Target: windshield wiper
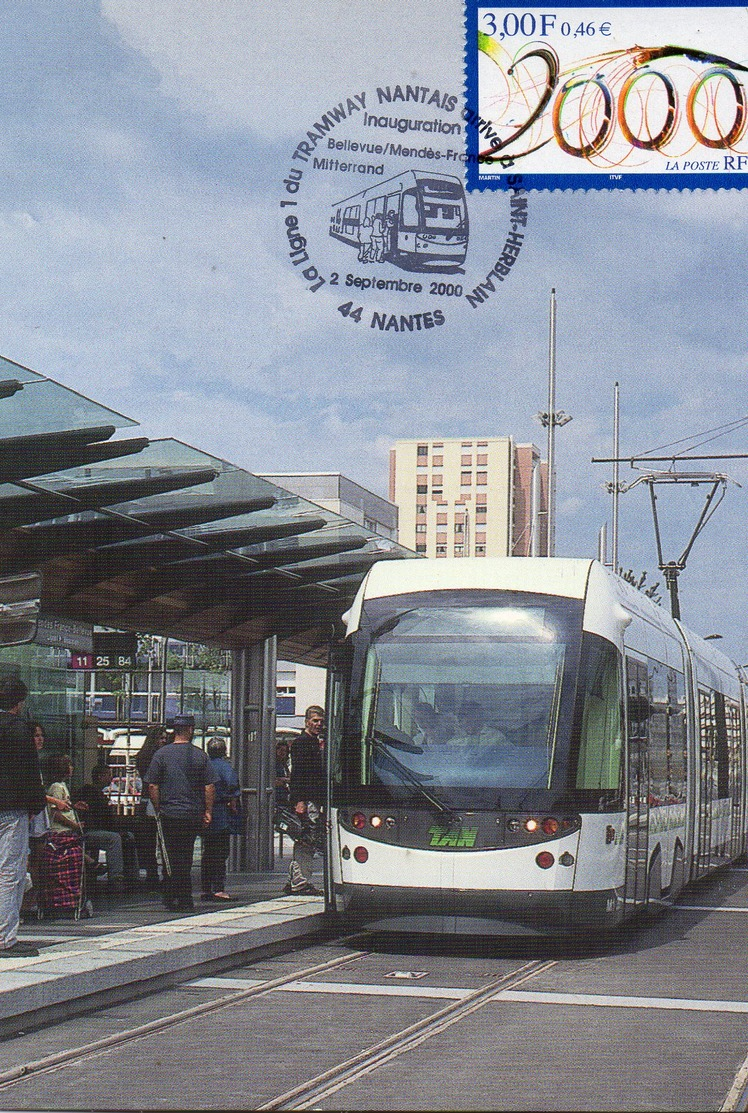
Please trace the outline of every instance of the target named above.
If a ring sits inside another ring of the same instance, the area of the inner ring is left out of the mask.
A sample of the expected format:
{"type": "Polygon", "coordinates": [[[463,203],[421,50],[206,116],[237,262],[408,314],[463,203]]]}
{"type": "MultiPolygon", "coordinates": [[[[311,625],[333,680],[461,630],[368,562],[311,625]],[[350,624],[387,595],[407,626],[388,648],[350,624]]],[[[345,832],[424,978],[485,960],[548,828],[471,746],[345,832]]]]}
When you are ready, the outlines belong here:
{"type": "MultiPolygon", "coordinates": [[[[424,752],[422,747],[412,742],[409,737],[402,732],[398,731],[397,735],[383,731],[380,727],[375,727],[372,734],[384,743],[407,752],[417,754],[421,754],[424,752]]],[[[398,730],[394,726],[392,730],[398,730]]]]}
{"type": "Polygon", "coordinates": [[[389,752],[386,743],[380,741],[372,734],[370,740],[372,749],[381,755],[399,777],[402,783],[410,784],[425,799],[441,814],[451,819],[454,810],[425,788],[422,781],[410,770],[389,752]]]}

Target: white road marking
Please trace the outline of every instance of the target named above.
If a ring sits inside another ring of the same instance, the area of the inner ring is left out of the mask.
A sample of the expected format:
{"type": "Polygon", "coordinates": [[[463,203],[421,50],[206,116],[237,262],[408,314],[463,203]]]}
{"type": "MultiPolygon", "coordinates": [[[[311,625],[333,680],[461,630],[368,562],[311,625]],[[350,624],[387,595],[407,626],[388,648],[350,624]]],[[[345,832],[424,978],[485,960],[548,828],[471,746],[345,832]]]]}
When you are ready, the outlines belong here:
{"type": "MultiPolygon", "coordinates": [[[[472,990],[443,987],[362,984],[356,983],[295,981],[287,983],[276,991],[337,994],[355,994],[373,996],[393,996],[460,1000],[469,994],[472,990]]],[[[254,984],[263,984],[259,981],[255,982],[248,979],[208,977],[186,983],[187,988],[207,988],[233,990],[246,988],[254,984]]]]}
{"type": "MultiPolygon", "coordinates": [[[[653,997],[510,990],[501,990],[492,997],[492,1001],[590,1007],[636,1008],[670,1011],[688,1011],[748,1014],[748,1001],[734,1001],[653,997]]],[[[361,983],[293,981],[281,986],[276,992],[292,992],[462,1000],[472,991],[464,988],[391,985],[361,983]]],[[[207,977],[187,983],[188,988],[206,988],[230,990],[243,989],[262,982],[247,979],[207,977]]]]}
{"type": "Polygon", "coordinates": [[[746,1084],[748,1084],[748,1056],[746,1058],[736,1074],[732,1085],[720,1109],[720,1113],[734,1113],[736,1111],[745,1109],[745,1098],[746,1084]]]}
{"type": "Polygon", "coordinates": [[[355,994],[364,994],[374,996],[409,997],[460,1000],[468,996],[472,990],[443,987],[388,985],[384,986],[375,984],[304,982],[290,982],[282,988],[292,992],[355,994]]]}
{"type": "Polygon", "coordinates": [[[748,913],[748,907],[720,906],[707,906],[685,905],[678,904],[673,906],[673,910],[708,912],[733,913],[743,914],[748,913]]]}
{"type": "Polygon", "coordinates": [[[512,1001],[526,1003],[625,1008],[637,1008],[663,1010],[714,1012],[748,1014],[748,1001],[732,1001],[647,997],[619,996],[596,994],[578,994],[506,990],[496,994],[493,999],[497,1001],[512,1001]]]}

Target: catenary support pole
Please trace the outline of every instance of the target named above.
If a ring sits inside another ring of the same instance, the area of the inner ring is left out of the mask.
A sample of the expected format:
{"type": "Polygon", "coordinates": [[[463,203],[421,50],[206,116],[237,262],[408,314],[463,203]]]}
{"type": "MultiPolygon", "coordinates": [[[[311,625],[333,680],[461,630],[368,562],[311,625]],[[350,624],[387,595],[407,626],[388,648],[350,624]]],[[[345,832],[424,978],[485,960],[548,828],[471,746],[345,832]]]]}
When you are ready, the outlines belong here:
{"type": "Polygon", "coordinates": [[[555,381],[556,359],[556,297],[554,288],[551,292],[549,332],[548,407],[547,444],[548,491],[547,500],[547,553],[549,557],[555,556],[555,512],[556,490],[555,457],[555,381]]]}
{"type": "Polygon", "coordinates": [[[611,560],[613,571],[618,574],[619,568],[619,556],[618,552],[619,538],[619,505],[620,483],[619,442],[619,416],[620,394],[619,385],[617,381],[614,385],[614,412],[613,431],[614,453],[615,460],[613,467],[613,499],[611,545],[611,560]]]}

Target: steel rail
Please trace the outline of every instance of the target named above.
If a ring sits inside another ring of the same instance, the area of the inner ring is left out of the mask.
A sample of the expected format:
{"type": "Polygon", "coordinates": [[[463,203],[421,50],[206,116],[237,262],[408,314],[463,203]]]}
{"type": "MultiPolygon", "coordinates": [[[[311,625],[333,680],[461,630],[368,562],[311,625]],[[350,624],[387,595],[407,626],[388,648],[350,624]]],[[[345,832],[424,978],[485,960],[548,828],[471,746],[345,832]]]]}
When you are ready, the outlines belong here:
{"type": "Polygon", "coordinates": [[[250,987],[157,1019],[127,1030],[107,1036],[76,1048],[71,1048],[0,1072],[0,1090],[5,1089],[35,1074],[47,1072],[83,1059],[100,1051],[108,1050],[213,1012],[229,1007],[253,997],[258,997],[280,988],[289,983],[344,966],[367,956],[371,952],[363,951],[354,951],[342,956],[250,987]]]}
{"type": "Polygon", "coordinates": [[[527,963],[518,969],[491,980],[458,1001],[450,1004],[347,1060],[268,1102],[256,1107],[258,1111],[292,1109],[306,1109],[400,1055],[407,1052],[453,1025],[492,1000],[497,992],[516,987],[556,965],[556,960],[536,960],[527,963]]]}

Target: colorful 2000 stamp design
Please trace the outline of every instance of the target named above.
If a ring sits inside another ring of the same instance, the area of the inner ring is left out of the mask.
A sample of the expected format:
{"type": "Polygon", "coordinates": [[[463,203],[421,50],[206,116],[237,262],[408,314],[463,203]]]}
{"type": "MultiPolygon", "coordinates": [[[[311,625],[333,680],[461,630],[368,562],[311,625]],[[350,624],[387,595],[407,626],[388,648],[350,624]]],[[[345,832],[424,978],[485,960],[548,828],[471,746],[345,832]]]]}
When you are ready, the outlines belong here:
{"type": "Polygon", "coordinates": [[[524,189],[613,188],[744,188],[748,183],[748,8],[705,3],[669,7],[648,5],[592,6],[496,6],[484,0],[467,0],[467,89],[468,187],[504,189],[521,174],[524,189]]]}

